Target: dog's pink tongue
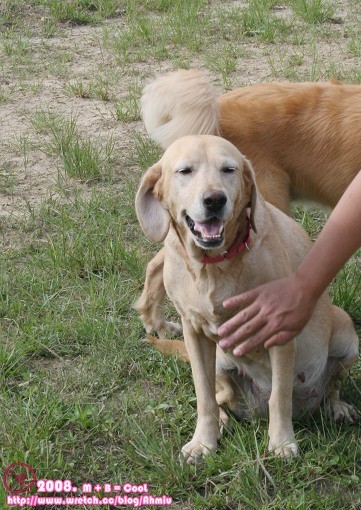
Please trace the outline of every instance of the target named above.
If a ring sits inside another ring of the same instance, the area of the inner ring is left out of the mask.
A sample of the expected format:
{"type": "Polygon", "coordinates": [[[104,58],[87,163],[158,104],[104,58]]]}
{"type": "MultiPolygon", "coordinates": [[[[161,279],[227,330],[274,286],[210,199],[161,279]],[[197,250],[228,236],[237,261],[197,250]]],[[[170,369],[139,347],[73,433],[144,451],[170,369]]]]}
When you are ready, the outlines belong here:
{"type": "Polygon", "coordinates": [[[223,230],[223,221],[221,220],[211,220],[213,221],[202,223],[196,223],[195,221],[194,230],[200,232],[202,237],[205,238],[212,237],[216,237],[220,236],[223,230]]]}

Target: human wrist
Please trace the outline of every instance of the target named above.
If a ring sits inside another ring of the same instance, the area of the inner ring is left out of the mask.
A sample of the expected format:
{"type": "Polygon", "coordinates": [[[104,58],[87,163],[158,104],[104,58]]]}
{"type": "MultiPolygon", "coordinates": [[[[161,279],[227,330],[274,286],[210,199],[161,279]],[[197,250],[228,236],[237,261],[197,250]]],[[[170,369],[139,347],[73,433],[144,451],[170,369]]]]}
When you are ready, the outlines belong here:
{"type": "Polygon", "coordinates": [[[317,276],[313,275],[310,271],[305,270],[302,264],[301,264],[292,275],[293,281],[295,285],[298,289],[301,294],[303,300],[308,300],[314,302],[318,300],[324,291],[324,286],[317,276]]]}

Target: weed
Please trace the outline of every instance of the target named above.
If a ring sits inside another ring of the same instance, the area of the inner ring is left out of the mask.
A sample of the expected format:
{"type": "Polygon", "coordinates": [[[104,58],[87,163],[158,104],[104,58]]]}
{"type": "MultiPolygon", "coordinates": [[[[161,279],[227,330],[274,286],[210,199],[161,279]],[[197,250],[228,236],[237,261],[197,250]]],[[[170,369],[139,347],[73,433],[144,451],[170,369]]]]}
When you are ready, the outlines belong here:
{"type": "Polygon", "coordinates": [[[16,173],[15,169],[10,161],[3,161],[0,166],[0,192],[5,193],[9,193],[13,190],[17,180],[16,173]]]}
{"type": "Polygon", "coordinates": [[[45,111],[38,111],[32,118],[32,124],[36,131],[42,133],[49,132],[51,137],[46,150],[49,154],[56,155],[60,160],[66,175],[80,179],[82,181],[89,182],[101,179],[109,174],[109,166],[111,165],[115,144],[111,137],[104,145],[97,144],[87,137],[81,137],[78,132],[76,118],[71,117],[69,121],[65,121],[61,116],[45,111]]]}
{"type": "Polygon", "coordinates": [[[247,9],[243,11],[243,31],[245,35],[252,36],[256,36],[266,41],[273,42],[279,33],[289,30],[289,25],[284,20],[277,18],[272,14],[271,10],[275,3],[273,0],[249,0],[249,4],[247,9]]]}
{"type": "Polygon", "coordinates": [[[140,108],[139,104],[141,92],[141,86],[138,84],[133,85],[129,87],[128,92],[123,98],[115,102],[115,115],[117,120],[124,122],[135,121],[140,119],[140,108]]]}
{"type": "Polygon", "coordinates": [[[133,136],[134,138],[134,158],[137,165],[143,170],[148,168],[153,165],[156,161],[160,159],[160,151],[158,146],[151,140],[140,132],[136,131],[133,136]]]}
{"type": "Polygon", "coordinates": [[[110,161],[114,147],[114,142],[111,138],[104,147],[96,146],[90,138],[81,138],[76,130],[76,119],[71,119],[65,123],[61,129],[52,131],[52,141],[50,145],[50,150],[52,150],[59,156],[66,174],[72,177],[75,177],[87,182],[99,179],[104,176],[110,161]]]}
{"type": "Polygon", "coordinates": [[[72,0],[65,2],[60,2],[56,0],[40,0],[39,3],[44,3],[48,8],[51,14],[57,21],[66,22],[73,24],[83,24],[96,23],[106,18],[112,17],[120,7],[121,3],[115,0],[72,0]]]}
{"type": "Polygon", "coordinates": [[[0,5],[0,19],[4,26],[17,26],[22,19],[23,15],[23,0],[3,0],[0,5]]]}
{"type": "Polygon", "coordinates": [[[305,21],[312,24],[319,23],[323,23],[330,20],[335,13],[335,5],[327,0],[288,0],[293,9],[296,15],[303,19],[305,21]]]}
{"type": "Polygon", "coordinates": [[[7,31],[5,35],[3,43],[3,49],[5,54],[10,57],[23,57],[29,54],[31,50],[31,44],[29,40],[18,34],[14,34],[13,32],[7,31]]]}
{"type": "Polygon", "coordinates": [[[109,101],[110,99],[109,81],[101,75],[87,83],[77,80],[74,82],[66,84],[66,90],[76,97],[85,98],[98,98],[104,101],[109,101]]]}
{"type": "Polygon", "coordinates": [[[237,64],[237,60],[242,54],[242,49],[237,48],[229,43],[226,43],[220,47],[216,54],[214,51],[205,58],[207,66],[211,71],[216,72],[221,75],[224,87],[229,90],[232,86],[230,77],[232,73],[236,72],[237,64]]]}
{"type": "Polygon", "coordinates": [[[361,55],[361,41],[359,36],[355,35],[350,41],[348,44],[348,48],[351,53],[356,57],[360,57],[361,55]]]}

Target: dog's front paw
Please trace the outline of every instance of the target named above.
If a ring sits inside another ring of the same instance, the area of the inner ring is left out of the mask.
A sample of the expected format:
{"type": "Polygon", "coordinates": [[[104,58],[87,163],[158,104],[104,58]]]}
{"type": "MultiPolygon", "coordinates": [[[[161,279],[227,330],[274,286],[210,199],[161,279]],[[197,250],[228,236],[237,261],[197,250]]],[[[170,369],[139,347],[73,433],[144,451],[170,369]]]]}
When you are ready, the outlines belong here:
{"type": "Polygon", "coordinates": [[[334,421],[338,423],[346,423],[353,424],[357,422],[358,418],[358,414],[356,410],[350,405],[340,400],[330,400],[328,407],[328,412],[331,418],[334,421]]]}
{"type": "Polygon", "coordinates": [[[187,463],[196,465],[202,460],[203,456],[207,456],[211,454],[211,452],[217,450],[217,441],[213,442],[202,442],[194,438],[182,448],[182,453],[187,463]]]}
{"type": "Polygon", "coordinates": [[[271,451],[276,455],[285,458],[289,458],[296,457],[298,454],[298,446],[296,442],[290,442],[286,443],[276,446],[273,443],[272,445],[270,440],[268,448],[270,452],[271,451]]]}
{"type": "Polygon", "coordinates": [[[293,429],[292,431],[280,433],[269,435],[270,439],[269,438],[268,450],[272,452],[276,455],[285,458],[290,458],[298,456],[298,446],[294,436],[293,429]]]}

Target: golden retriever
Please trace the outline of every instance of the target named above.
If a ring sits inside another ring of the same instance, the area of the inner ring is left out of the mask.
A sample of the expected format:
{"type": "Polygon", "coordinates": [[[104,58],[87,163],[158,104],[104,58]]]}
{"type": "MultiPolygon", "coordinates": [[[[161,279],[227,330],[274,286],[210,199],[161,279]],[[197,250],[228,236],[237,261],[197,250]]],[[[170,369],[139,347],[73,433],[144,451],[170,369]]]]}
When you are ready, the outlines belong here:
{"type": "Polygon", "coordinates": [[[219,405],[227,406],[238,418],[254,413],[265,416],[269,407],[269,449],[281,456],[295,456],[298,450],[292,423],[292,416],[316,408],[325,396],[332,415],[335,419],[354,421],[356,414],[352,407],[339,400],[340,383],[358,356],[358,339],[351,320],[345,312],[332,305],[326,293],[322,296],[309,323],[299,336],[284,346],[258,349],[241,358],[219,348],[217,329],[233,313],[222,307],[224,299],[270,280],[285,276],[295,269],[310,247],[310,242],[301,227],[281,211],[264,201],[258,190],[251,165],[231,143],[219,137],[205,135],[181,137],[167,149],[161,159],[145,173],[136,197],[136,211],[144,233],[154,242],[164,242],[164,283],[166,291],[181,317],[185,344],[191,364],[197,399],[197,423],[193,439],[181,449],[188,463],[193,463],[216,449],[220,436],[219,405]]]}
{"type": "MultiPolygon", "coordinates": [[[[180,70],[159,78],[145,87],[142,98],[142,112],[145,126],[150,136],[164,148],[181,136],[196,134],[219,135],[230,141],[250,160],[255,171],[258,187],[265,199],[289,215],[291,200],[296,198],[312,200],[333,208],[353,178],[361,169],[361,86],[344,85],[337,82],[317,83],[266,83],[240,88],[220,96],[206,74],[196,70],[180,70]]],[[[170,332],[181,332],[178,326],[165,320],[163,309],[165,293],[162,274],[164,254],[162,249],[148,265],[144,291],[136,306],[148,332],[155,331],[161,338],[170,332]]]]}
{"type": "Polygon", "coordinates": [[[219,96],[205,73],[195,70],[181,70],[161,77],[145,87],[142,98],[142,111],[144,123],[149,135],[165,149],[174,141],[182,136],[196,134],[217,134],[233,143],[252,163],[260,190],[266,200],[288,214],[291,198],[310,199],[334,208],[349,183],[361,169],[361,87],[356,85],[345,85],[338,82],[314,83],[297,83],[279,82],[259,84],[241,88],[219,96]]]}

